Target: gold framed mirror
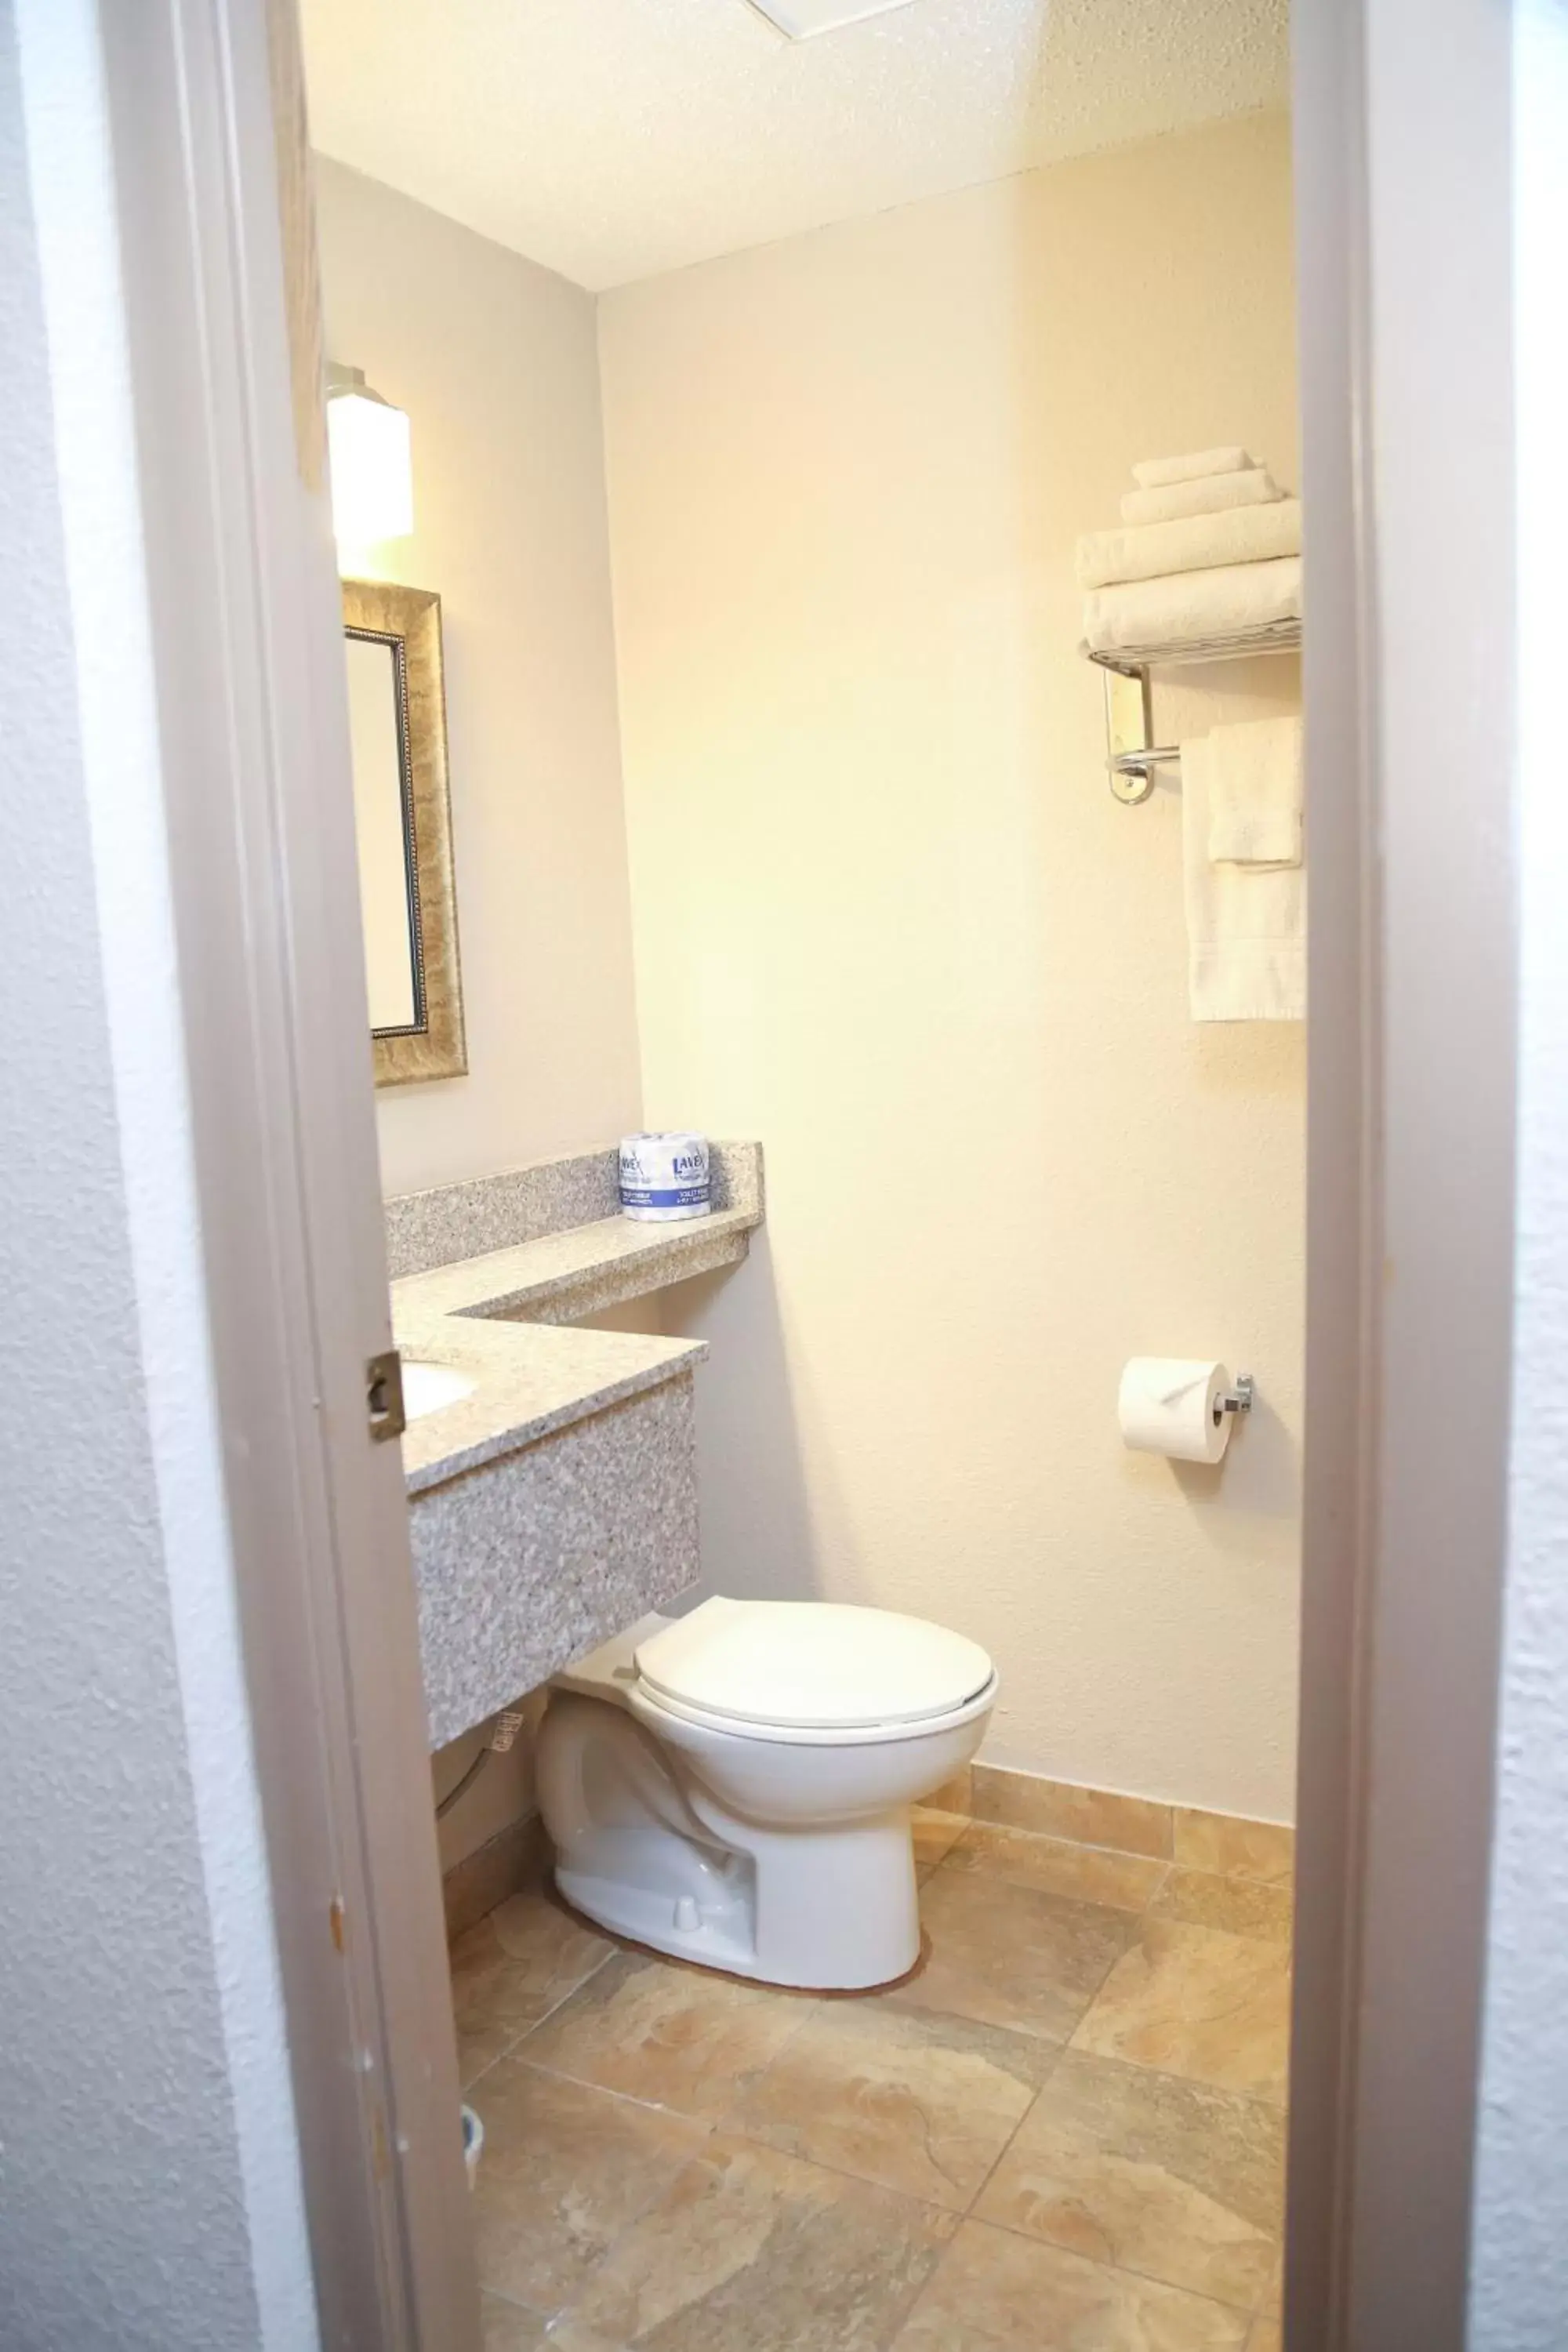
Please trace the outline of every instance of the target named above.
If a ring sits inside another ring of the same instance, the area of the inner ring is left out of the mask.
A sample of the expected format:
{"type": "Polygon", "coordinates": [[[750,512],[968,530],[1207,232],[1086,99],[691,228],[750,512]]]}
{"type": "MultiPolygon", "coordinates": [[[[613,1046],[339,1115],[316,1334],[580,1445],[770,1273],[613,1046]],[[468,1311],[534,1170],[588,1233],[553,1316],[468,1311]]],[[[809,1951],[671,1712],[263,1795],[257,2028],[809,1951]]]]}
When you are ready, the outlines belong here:
{"type": "Polygon", "coordinates": [[[363,930],[376,1086],[464,1076],[467,1070],[447,751],[440,604],[436,593],[373,581],[343,580],[342,589],[363,930]]]}

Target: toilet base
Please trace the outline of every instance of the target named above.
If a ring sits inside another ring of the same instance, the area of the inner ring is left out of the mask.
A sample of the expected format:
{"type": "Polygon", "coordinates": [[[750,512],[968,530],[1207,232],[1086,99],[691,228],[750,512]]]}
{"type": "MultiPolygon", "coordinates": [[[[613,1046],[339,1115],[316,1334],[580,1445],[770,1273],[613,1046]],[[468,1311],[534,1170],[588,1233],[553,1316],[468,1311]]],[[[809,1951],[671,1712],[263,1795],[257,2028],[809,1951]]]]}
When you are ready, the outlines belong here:
{"type": "Polygon", "coordinates": [[[769,1829],[728,1810],[689,1772],[678,1769],[654,1738],[622,1710],[595,1700],[556,1693],[542,1726],[538,1757],[541,1811],[556,1852],[555,1884],[571,1906],[610,1932],[675,1958],[780,1987],[825,1991],[871,1990],[906,1976],[920,1960],[920,1930],[910,1806],[901,1802],[853,1820],[769,1829]]]}
{"type": "MultiPolygon", "coordinates": [[[[639,1856],[638,1883],[605,1870],[599,1855],[580,1854],[556,1867],[553,1883],[573,1908],[616,1935],[675,1958],[779,1987],[822,1991],[873,1990],[907,1977],[919,1962],[921,1944],[910,1822],[907,1809],[900,1815],[815,1836],[790,1835],[785,1853],[729,1852],[707,1874],[700,1895],[684,1884],[690,1873],[682,1866],[663,1885],[649,1885],[648,1854],[639,1856]]],[[[778,1842],[749,1825],[736,1825],[763,1846],[778,1842]]]]}
{"type": "Polygon", "coordinates": [[[707,1969],[738,1982],[758,1982],[806,1996],[832,1999],[851,1999],[895,1990],[919,1978],[930,1951],[930,1940],[922,1927],[916,1960],[901,1974],[873,1985],[847,1987],[834,1984],[784,1985],[772,1979],[759,1977],[754,1967],[740,1968],[716,1957],[713,1948],[688,1951],[676,1948],[671,1939],[658,1943],[613,1926],[602,1912],[590,1913],[563,1882],[561,1873],[552,1871],[550,1883],[561,1908],[583,1925],[613,1933],[623,1948],[653,1958],[666,1958],[707,1969]]]}

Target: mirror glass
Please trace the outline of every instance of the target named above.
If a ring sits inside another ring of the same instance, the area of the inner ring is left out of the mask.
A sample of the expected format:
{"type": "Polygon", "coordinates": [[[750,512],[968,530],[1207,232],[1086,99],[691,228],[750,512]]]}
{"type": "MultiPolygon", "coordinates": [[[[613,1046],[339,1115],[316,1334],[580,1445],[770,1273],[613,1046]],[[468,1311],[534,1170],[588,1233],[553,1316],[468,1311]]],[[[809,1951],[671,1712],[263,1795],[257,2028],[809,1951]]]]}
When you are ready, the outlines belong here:
{"type": "Polygon", "coordinates": [[[416,952],[417,903],[405,693],[397,639],[348,630],[345,634],[353,780],[370,1017],[374,1035],[416,1029],[421,1024],[421,988],[416,952]]]}
{"type": "Polygon", "coordinates": [[[368,1002],[377,1084],[396,1085],[463,1076],[467,1071],[447,759],[440,604],[436,593],[384,582],[345,580],[342,583],[345,661],[368,1002]]]}

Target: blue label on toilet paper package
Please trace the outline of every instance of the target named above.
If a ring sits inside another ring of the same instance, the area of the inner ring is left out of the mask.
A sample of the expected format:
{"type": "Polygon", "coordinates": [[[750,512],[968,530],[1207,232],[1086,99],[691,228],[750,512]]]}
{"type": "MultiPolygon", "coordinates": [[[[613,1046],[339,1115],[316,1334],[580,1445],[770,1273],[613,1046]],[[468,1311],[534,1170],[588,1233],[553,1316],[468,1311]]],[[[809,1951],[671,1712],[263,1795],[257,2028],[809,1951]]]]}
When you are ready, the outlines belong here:
{"type": "Polygon", "coordinates": [[[706,1139],[689,1133],[646,1133],[624,1139],[619,1150],[619,1193],[622,1209],[629,1213],[703,1213],[710,1207],[710,1158],[706,1139]]]}

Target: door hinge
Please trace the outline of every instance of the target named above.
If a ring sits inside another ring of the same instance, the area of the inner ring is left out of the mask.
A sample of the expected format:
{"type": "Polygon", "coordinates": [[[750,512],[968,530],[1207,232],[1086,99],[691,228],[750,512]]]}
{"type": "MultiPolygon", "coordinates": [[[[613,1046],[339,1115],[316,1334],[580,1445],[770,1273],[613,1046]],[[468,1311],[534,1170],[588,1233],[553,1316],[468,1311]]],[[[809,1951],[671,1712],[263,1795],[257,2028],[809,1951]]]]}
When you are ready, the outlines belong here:
{"type": "Polygon", "coordinates": [[[368,1359],[365,1365],[367,1417],[370,1434],[374,1442],[383,1442],[401,1437],[406,1427],[400,1353],[395,1347],[368,1359]]]}

